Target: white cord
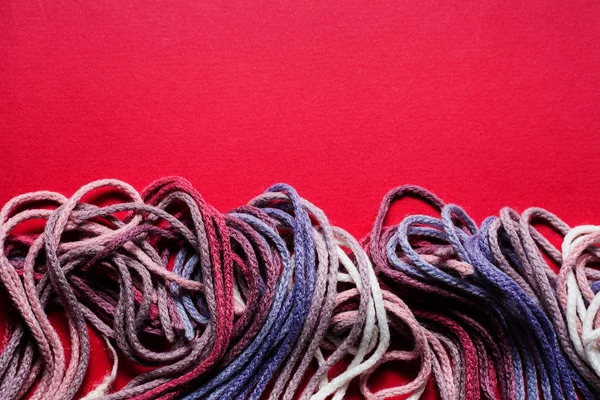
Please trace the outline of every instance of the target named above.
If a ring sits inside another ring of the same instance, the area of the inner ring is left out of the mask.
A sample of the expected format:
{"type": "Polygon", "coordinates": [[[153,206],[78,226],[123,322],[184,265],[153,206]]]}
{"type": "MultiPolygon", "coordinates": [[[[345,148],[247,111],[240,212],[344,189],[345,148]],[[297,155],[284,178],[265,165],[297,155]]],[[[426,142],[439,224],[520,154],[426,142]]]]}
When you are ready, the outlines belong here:
{"type": "MultiPolygon", "coordinates": [[[[600,349],[596,341],[600,338],[600,329],[593,329],[594,322],[600,308],[600,294],[596,294],[586,309],[584,299],[576,279],[575,272],[572,270],[567,273],[566,283],[567,291],[567,301],[566,320],[570,337],[574,345],[575,349],[582,359],[586,361],[599,376],[600,374],[600,349]],[[581,334],[579,333],[578,322],[581,322],[581,334]]],[[[562,247],[563,263],[565,262],[574,248],[588,235],[596,233],[600,233],[600,226],[586,225],[582,225],[571,229],[564,238],[562,247]]]]}
{"type": "Polygon", "coordinates": [[[100,398],[104,396],[110,387],[114,382],[116,380],[118,367],[118,355],[116,351],[107,338],[103,337],[111,353],[113,361],[113,366],[110,374],[106,375],[102,382],[98,385],[91,391],[80,400],[91,400],[100,398]]]}

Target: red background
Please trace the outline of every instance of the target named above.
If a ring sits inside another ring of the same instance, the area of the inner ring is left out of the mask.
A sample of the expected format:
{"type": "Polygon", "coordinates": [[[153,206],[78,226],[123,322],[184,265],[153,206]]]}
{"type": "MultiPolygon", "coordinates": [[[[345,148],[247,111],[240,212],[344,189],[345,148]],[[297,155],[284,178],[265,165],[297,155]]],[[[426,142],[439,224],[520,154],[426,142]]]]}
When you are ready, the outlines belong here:
{"type": "MultiPolygon", "coordinates": [[[[599,221],[595,214],[599,187],[600,5],[597,1],[478,1],[380,1],[370,5],[353,1],[322,4],[318,2],[164,1],[32,1],[0,2],[0,203],[19,193],[46,188],[70,194],[89,180],[107,177],[122,178],[140,189],[160,176],[178,174],[190,179],[206,199],[224,211],[243,203],[276,181],[286,181],[327,212],[332,222],[360,237],[368,231],[380,200],[388,189],[403,183],[416,183],[431,189],[446,200],[463,205],[478,221],[507,204],[521,210],[533,204],[551,209],[571,224],[599,221]]],[[[96,338],[88,388],[109,368],[108,358],[96,338]]],[[[375,383],[383,387],[400,379],[390,373],[375,383]]],[[[130,372],[122,370],[119,385],[126,383],[130,372]]]]}

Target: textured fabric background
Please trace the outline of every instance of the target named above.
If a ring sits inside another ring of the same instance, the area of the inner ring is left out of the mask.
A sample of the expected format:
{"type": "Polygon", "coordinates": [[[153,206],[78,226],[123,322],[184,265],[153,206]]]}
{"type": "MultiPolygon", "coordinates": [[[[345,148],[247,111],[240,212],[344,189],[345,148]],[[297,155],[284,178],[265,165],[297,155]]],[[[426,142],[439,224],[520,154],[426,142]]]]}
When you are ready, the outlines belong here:
{"type": "MultiPolygon", "coordinates": [[[[409,182],[425,186],[449,202],[459,203],[480,220],[506,204],[521,209],[536,204],[558,213],[568,224],[600,223],[597,207],[600,139],[600,3],[593,1],[483,1],[479,2],[437,1],[319,2],[181,1],[10,1],[0,1],[0,203],[26,190],[49,189],[69,194],[89,180],[106,177],[122,178],[140,189],[159,176],[178,174],[190,179],[208,201],[224,211],[245,202],[275,181],[287,181],[324,210],[332,221],[359,237],[367,233],[381,198],[393,186],[409,182]]],[[[109,369],[109,358],[94,335],[95,352],[85,391],[109,369]]],[[[376,387],[385,387],[411,375],[392,366],[373,381],[376,387]]],[[[120,371],[119,385],[123,385],[136,370],[127,366],[120,371]]]]}

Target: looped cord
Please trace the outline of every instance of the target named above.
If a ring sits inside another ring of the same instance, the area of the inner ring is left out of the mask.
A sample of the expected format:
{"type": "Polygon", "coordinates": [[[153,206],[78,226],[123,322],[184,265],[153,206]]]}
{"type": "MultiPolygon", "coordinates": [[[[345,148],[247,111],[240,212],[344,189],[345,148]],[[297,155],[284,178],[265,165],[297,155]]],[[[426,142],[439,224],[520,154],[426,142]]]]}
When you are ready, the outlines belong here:
{"type": "Polygon", "coordinates": [[[529,208],[521,214],[507,207],[477,224],[462,207],[446,203],[421,187],[409,185],[393,188],[383,199],[369,235],[360,241],[330,222],[325,213],[285,184],[275,184],[246,204],[223,214],[216,210],[183,178],[166,176],[140,192],[122,181],[107,179],[86,184],[70,197],[44,190],[14,197],[0,211],[0,282],[9,301],[4,308],[7,320],[0,350],[0,399],[72,400],[229,399],[342,400],[355,381],[364,398],[374,400],[400,396],[419,400],[431,384],[444,400],[510,399],[595,399],[600,391],[600,274],[600,227],[589,225],[571,228],[552,213],[540,208],[529,208]],[[95,350],[90,346],[89,328],[105,341],[113,367],[85,393],[82,386],[95,350]],[[371,378],[389,363],[402,362],[418,370],[408,383],[376,390],[371,378]],[[407,215],[395,224],[385,225],[391,205],[406,197],[416,197],[437,211],[434,216],[407,215]],[[118,367],[129,362],[145,369],[123,387],[115,387],[118,367]],[[559,250],[538,229],[540,223],[565,238],[559,250]],[[61,336],[47,314],[57,311],[66,324],[67,336],[61,336]],[[33,222],[42,229],[24,229],[33,222]]]}

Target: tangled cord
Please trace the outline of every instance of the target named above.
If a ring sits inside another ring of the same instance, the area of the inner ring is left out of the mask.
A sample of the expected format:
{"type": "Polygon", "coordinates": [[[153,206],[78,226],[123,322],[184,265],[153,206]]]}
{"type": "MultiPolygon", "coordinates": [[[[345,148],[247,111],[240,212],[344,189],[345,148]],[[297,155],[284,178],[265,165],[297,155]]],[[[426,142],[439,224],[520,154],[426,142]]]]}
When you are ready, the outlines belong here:
{"type": "Polygon", "coordinates": [[[171,177],[158,180],[140,193],[124,182],[104,179],[85,185],[70,198],[45,191],[16,196],[0,210],[0,278],[11,305],[5,306],[6,324],[0,355],[0,399],[186,399],[342,399],[355,378],[366,399],[381,399],[401,395],[418,400],[432,380],[442,399],[525,399],[592,399],[600,397],[600,273],[598,269],[600,226],[583,226],[572,229],[549,211],[533,207],[520,214],[507,207],[478,226],[461,207],[445,203],[428,191],[415,186],[403,186],[390,191],[384,199],[370,234],[360,242],[342,229],[331,225],[322,211],[284,184],[276,184],[244,206],[222,214],[206,202],[186,179],[171,177]],[[89,326],[103,337],[113,361],[112,371],[88,393],[79,393],[90,361],[89,326]],[[383,364],[394,361],[420,365],[413,380],[400,386],[373,391],[369,379],[383,364]],[[419,198],[436,210],[437,216],[407,215],[397,226],[384,225],[391,204],[407,196],[419,198]],[[111,390],[122,359],[147,368],[120,390],[111,390]],[[47,315],[58,309],[67,321],[68,338],[61,338],[47,315]],[[559,250],[536,227],[541,222],[565,238],[559,250]],[[92,195],[104,192],[111,193],[112,203],[99,205],[92,195]],[[21,228],[31,221],[41,221],[43,228],[39,233],[21,228]]]}

